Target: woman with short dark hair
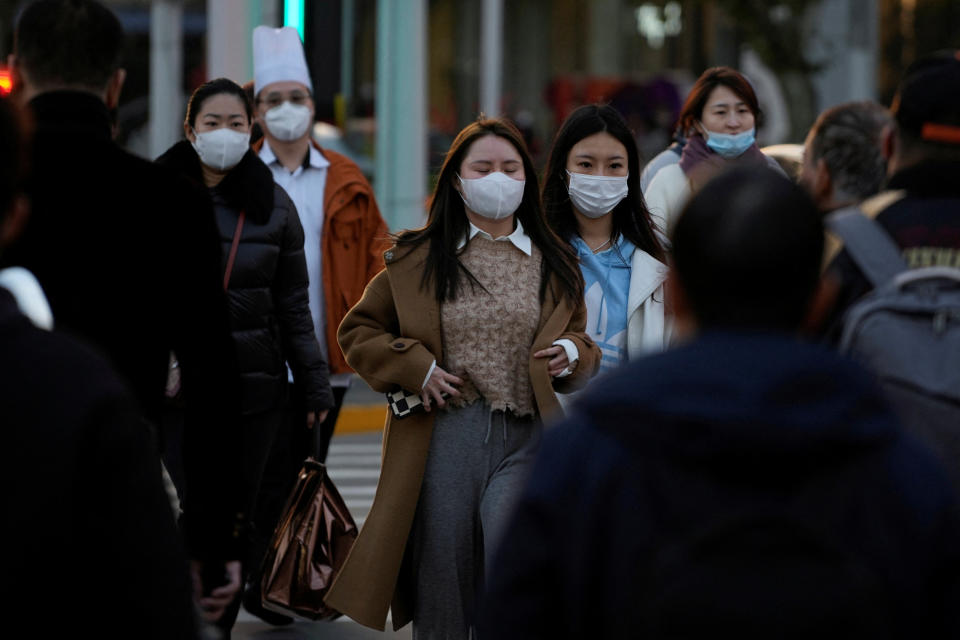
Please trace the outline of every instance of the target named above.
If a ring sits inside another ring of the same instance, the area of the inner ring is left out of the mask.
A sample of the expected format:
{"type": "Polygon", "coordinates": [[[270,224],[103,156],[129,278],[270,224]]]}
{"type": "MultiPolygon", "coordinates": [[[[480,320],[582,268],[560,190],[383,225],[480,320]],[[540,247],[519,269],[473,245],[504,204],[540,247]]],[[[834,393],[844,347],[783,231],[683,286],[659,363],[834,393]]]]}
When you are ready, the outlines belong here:
{"type": "Polygon", "coordinates": [[[756,128],[762,121],[762,114],[755,92],[747,79],[733,68],[720,66],[706,70],[691,89],[681,111],[677,127],[687,139],[677,163],[665,166],[654,176],[644,194],[651,213],[660,231],[664,233],[693,193],[715,175],[731,165],[749,163],[768,167],[783,174],[774,160],[766,157],[760,150],[756,142],[756,128]]]}

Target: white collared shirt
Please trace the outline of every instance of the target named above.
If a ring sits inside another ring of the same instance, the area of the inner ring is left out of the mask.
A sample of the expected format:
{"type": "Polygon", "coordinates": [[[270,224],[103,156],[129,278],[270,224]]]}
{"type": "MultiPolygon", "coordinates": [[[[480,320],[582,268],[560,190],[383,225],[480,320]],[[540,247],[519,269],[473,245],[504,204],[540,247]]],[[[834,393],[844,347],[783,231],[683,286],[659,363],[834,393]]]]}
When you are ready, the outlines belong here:
{"type": "Polygon", "coordinates": [[[510,242],[528,256],[532,256],[532,242],[530,238],[526,233],[519,219],[515,219],[516,227],[512,233],[508,235],[494,238],[487,232],[481,229],[468,220],[469,229],[467,238],[461,241],[458,246],[458,250],[462,248],[478,234],[487,239],[494,241],[506,241],[510,242]]]}
{"type": "MultiPolygon", "coordinates": [[[[291,172],[278,161],[266,138],[258,156],[270,168],[276,183],[286,191],[296,207],[304,233],[304,254],[309,281],[308,290],[309,306],[318,343],[325,359],[329,361],[325,322],[325,299],[323,290],[321,244],[324,219],[324,198],[329,162],[311,143],[304,163],[291,172]]],[[[331,376],[330,381],[333,386],[344,386],[349,384],[350,373],[331,376]]]]}

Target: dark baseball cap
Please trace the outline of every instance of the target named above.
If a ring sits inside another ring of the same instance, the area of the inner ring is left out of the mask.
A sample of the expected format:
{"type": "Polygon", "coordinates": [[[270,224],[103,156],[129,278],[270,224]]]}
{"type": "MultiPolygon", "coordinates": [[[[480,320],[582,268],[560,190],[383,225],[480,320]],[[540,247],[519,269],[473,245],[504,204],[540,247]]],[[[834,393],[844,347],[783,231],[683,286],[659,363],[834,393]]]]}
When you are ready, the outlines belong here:
{"type": "Polygon", "coordinates": [[[890,107],[900,127],[929,142],[960,145],[960,50],[946,50],[916,60],[908,67],[890,107]]]}

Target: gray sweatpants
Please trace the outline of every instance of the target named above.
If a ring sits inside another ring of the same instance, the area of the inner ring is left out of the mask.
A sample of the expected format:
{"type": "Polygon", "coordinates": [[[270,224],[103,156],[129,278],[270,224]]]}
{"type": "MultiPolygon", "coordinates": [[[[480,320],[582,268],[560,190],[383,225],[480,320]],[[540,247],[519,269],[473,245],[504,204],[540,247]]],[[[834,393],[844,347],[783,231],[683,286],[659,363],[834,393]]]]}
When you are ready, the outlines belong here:
{"type": "Polygon", "coordinates": [[[471,637],[476,601],[485,571],[489,571],[494,552],[532,465],[542,427],[538,418],[516,418],[510,412],[492,411],[482,400],[466,407],[439,411],[436,417],[411,539],[415,595],[412,636],[416,640],[457,640],[471,637]]]}

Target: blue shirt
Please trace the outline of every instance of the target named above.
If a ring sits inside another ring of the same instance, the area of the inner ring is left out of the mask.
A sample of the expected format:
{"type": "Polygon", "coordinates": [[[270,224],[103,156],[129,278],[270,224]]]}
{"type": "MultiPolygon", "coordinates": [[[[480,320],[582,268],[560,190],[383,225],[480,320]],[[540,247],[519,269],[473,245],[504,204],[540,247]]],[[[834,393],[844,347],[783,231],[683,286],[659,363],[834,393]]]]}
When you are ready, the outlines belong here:
{"type": "Polygon", "coordinates": [[[631,272],[631,259],[636,246],[621,236],[615,245],[595,255],[580,237],[575,237],[572,244],[578,255],[585,283],[585,300],[587,311],[587,333],[601,349],[602,355],[600,366],[601,373],[611,370],[628,360],[626,336],[628,315],[627,304],[631,272]]]}

